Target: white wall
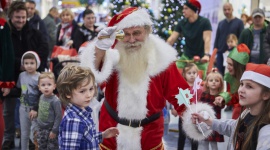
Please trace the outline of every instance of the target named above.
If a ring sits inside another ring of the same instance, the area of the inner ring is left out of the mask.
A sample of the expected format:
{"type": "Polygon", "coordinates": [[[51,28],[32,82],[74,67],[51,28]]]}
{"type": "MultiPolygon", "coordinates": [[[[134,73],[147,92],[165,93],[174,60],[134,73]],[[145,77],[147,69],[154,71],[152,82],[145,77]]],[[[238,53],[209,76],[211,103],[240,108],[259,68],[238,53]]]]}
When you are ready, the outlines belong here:
{"type": "MultiPolygon", "coordinates": [[[[244,11],[247,15],[251,15],[252,10],[251,9],[251,0],[229,0],[229,1],[233,6],[234,10],[233,15],[239,18],[240,18],[242,13],[243,9],[246,11],[244,11]]],[[[256,1],[260,1],[258,0],[252,0],[253,2],[256,1]]]]}
{"type": "Polygon", "coordinates": [[[211,44],[211,48],[210,53],[212,52],[215,39],[217,26],[218,26],[218,22],[220,21],[219,17],[220,11],[221,8],[222,10],[223,1],[221,0],[199,0],[201,4],[202,8],[200,15],[205,17],[209,19],[212,26],[212,31],[211,44]]]}

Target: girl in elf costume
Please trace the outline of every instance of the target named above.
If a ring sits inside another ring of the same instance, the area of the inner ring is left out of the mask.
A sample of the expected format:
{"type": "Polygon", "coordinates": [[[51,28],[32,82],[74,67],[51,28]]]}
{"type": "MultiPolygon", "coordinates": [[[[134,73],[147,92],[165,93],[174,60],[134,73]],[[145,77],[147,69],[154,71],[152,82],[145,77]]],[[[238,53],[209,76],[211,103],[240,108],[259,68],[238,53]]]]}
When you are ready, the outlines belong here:
{"type": "MultiPolygon", "coordinates": [[[[0,149],[2,149],[2,143],[4,131],[4,121],[2,112],[2,101],[5,97],[5,96],[9,94],[11,88],[13,88],[15,84],[13,76],[14,70],[14,53],[11,38],[11,32],[8,24],[5,19],[0,17],[0,65],[0,144],[0,149]]],[[[1,5],[4,10],[5,6],[5,1],[1,1],[1,5]]],[[[0,11],[0,13],[4,13],[2,12],[0,11]]]]}
{"type": "Polygon", "coordinates": [[[241,112],[241,106],[239,103],[239,97],[237,91],[237,90],[240,85],[240,79],[245,69],[245,67],[249,60],[249,56],[250,52],[249,48],[244,44],[240,44],[232,50],[229,54],[227,58],[227,67],[228,71],[229,72],[224,75],[224,81],[226,81],[225,86],[225,92],[218,94],[221,96],[216,97],[215,102],[217,104],[221,107],[224,102],[228,105],[233,105],[233,108],[232,119],[237,119],[239,116],[241,112]]]}

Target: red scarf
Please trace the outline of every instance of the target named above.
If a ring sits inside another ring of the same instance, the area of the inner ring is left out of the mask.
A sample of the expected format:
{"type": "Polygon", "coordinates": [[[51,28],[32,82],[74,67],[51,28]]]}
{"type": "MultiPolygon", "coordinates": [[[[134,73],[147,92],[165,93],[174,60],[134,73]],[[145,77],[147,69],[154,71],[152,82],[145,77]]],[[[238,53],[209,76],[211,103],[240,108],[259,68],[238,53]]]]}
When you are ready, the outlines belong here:
{"type": "Polygon", "coordinates": [[[67,23],[69,24],[65,23],[67,24],[62,23],[61,26],[59,37],[58,41],[59,40],[60,41],[64,39],[62,38],[69,39],[71,38],[71,33],[73,28],[72,23],[67,23]]]}

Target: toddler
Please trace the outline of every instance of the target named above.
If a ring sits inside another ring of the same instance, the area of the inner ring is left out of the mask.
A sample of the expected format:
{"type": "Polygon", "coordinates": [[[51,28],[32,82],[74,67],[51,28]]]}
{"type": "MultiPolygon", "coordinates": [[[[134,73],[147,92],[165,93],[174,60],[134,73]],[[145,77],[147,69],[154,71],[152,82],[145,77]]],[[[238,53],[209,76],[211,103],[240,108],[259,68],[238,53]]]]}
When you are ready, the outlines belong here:
{"type": "Polygon", "coordinates": [[[37,121],[37,126],[38,126],[36,134],[38,145],[39,150],[45,150],[50,149],[57,150],[58,148],[58,137],[57,139],[59,129],[59,125],[61,121],[62,117],[61,105],[60,101],[56,95],[55,96],[53,92],[56,87],[54,74],[51,72],[44,72],[40,74],[38,81],[38,85],[39,89],[42,93],[39,100],[39,107],[37,121]]]}

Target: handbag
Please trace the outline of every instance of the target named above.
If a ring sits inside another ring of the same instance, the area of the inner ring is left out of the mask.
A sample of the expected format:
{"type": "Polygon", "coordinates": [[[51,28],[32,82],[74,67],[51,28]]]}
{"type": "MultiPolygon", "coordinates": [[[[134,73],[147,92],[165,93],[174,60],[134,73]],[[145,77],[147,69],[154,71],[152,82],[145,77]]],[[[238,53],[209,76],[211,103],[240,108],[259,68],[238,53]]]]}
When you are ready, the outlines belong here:
{"type": "Polygon", "coordinates": [[[77,56],[78,54],[76,49],[74,48],[69,48],[69,49],[62,46],[54,46],[51,56],[51,58],[54,58],[58,56],[59,55],[64,55],[73,56],[77,56]]]}

